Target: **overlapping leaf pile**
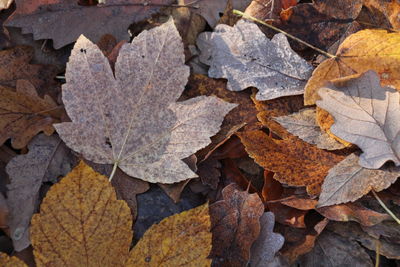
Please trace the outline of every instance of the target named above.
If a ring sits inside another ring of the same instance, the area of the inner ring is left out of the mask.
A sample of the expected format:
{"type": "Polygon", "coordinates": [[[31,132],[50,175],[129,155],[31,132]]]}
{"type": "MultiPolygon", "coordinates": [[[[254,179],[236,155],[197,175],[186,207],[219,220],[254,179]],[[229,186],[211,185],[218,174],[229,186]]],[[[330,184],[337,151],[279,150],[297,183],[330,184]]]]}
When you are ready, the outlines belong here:
{"type": "Polygon", "coordinates": [[[393,218],[400,215],[400,82],[400,63],[399,4],[395,1],[371,0],[301,1],[293,0],[171,1],[167,0],[137,1],[106,0],[32,1],[17,0],[10,8],[11,1],[0,1],[0,39],[0,94],[0,213],[1,243],[12,245],[13,253],[0,247],[0,266],[176,266],[371,266],[377,262],[392,266],[400,260],[399,226],[393,218]],[[234,16],[232,9],[244,10],[246,14],[275,25],[310,44],[327,51],[324,55],[254,22],[234,16]],[[20,38],[13,27],[18,27],[34,36],[20,38]],[[47,64],[46,56],[59,63],[57,67],[47,64]],[[38,39],[53,40],[37,44],[38,39]],[[128,25],[132,38],[128,43],[128,25]]]}

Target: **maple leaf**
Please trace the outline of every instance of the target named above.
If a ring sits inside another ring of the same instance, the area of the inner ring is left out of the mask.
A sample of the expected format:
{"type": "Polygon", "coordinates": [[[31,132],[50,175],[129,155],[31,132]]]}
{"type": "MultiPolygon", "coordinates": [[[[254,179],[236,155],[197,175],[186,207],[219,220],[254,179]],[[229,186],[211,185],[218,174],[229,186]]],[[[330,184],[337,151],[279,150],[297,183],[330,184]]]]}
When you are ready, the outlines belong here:
{"type": "Polygon", "coordinates": [[[16,251],[21,251],[30,245],[29,232],[29,225],[33,214],[37,209],[39,202],[39,190],[43,182],[56,182],[57,177],[61,175],[65,175],[69,172],[72,162],[67,158],[68,150],[59,138],[55,136],[47,136],[40,134],[34,138],[28,146],[29,152],[24,155],[19,155],[10,160],[6,167],[6,170],[10,178],[11,182],[8,186],[7,199],[7,203],[10,208],[9,224],[10,230],[10,235],[13,241],[13,246],[16,251]]]}
{"type": "Polygon", "coordinates": [[[256,24],[245,20],[241,20],[233,27],[221,24],[217,26],[213,32],[207,32],[200,34],[197,43],[201,51],[204,55],[200,58],[204,63],[210,65],[209,76],[215,78],[224,78],[228,79],[228,83],[227,88],[232,91],[240,91],[249,87],[256,87],[259,91],[256,96],[257,100],[266,100],[291,95],[303,94],[306,81],[310,76],[312,71],[311,66],[291,49],[289,44],[285,35],[281,34],[277,34],[270,40],[263,34],[256,24]]]}
{"type": "Polygon", "coordinates": [[[96,172],[81,161],[71,172],[58,183],[52,186],[41,204],[40,213],[34,215],[31,224],[31,241],[34,248],[35,261],[38,266],[79,266],[83,264],[87,266],[123,266],[127,258],[132,237],[130,209],[124,201],[116,199],[116,195],[114,190],[106,177],[96,172]]]}
{"type": "Polygon", "coordinates": [[[0,266],[7,267],[28,267],[24,262],[17,257],[15,256],[10,257],[6,254],[2,252],[0,252],[0,266]]]}
{"type": "Polygon", "coordinates": [[[237,184],[230,184],[223,189],[222,193],[223,199],[210,205],[210,212],[213,236],[212,249],[210,256],[218,260],[219,264],[226,266],[243,266],[249,261],[250,255],[250,250],[251,246],[258,237],[260,230],[260,218],[265,210],[261,200],[257,194],[249,194],[248,192],[239,190],[237,184]]]}
{"type": "Polygon", "coordinates": [[[319,198],[318,206],[320,207],[343,203],[357,200],[358,199],[372,190],[378,192],[387,188],[396,181],[400,174],[400,168],[388,167],[383,167],[383,169],[375,170],[363,168],[358,164],[359,158],[356,154],[352,154],[332,168],[325,178],[319,198]]]}
{"type": "Polygon", "coordinates": [[[212,236],[210,230],[211,223],[208,211],[208,203],[196,208],[163,219],[160,223],[152,225],[131,251],[126,266],[194,266],[211,266],[211,259],[207,258],[211,248],[212,236]]]}
{"type": "Polygon", "coordinates": [[[396,165],[400,165],[400,125],[397,123],[400,119],[400,106],[399,102],[400,94],[394,88],[388,87],[381,87],[379,77],[374,71],[368,71],[357,78],[351,78],[339,81],[335,84],[331,83],[319,90],[319,94],[322,100],[317,101],[317,105],[326,110],[335,118],[335,122],[331,128],[331,132],[338,137],[356,145],[360,147],[364,152],[360,156],[359,164],[366,168],[376,169],[381,167],[385,162],[389,160],[393,161],[396,165]]]}
{"type": "Polygon", "coordinates": [[[307,105],[314,105],[318,99],[317,91],[327,82],[337,78],[341,78],[346,76],[364,73],[369,70],[375,70],[380,76],[382,85],[392,85],[397,88],[400,88],[400,69],[396,67],[400,64],[400,58],[399,54],[400,46],[400,33],[390,33],[385,30],[377,30],[363,30],[351,35],[344,40],[337,50],[335,58],[328,59],[321,63],[314,71],[305,88],[304,97],[304,103],[307,105]]]}
{"type": "Polygon", "coordinates": [[[68,44],[73,42],[82,34],[93,40],[98,41],[103,34],[111,34],[119,40],[126,39],[129,37],[127,29],[130,24],[147,18],[160,9],[162,5],[172,4],[175,1],[169,0],[153,0],[145,2],[136,0],[135,1],[123,0],[108,0],[100,6],[82,6],[75,0],[34,1],[16,0],[16,10],[5,23],[6,26],[22,28],[22,33],[32,33],[35,40],[42,39],[52,39],[54,48],[58,49],[68,44]]]}
{"type": "Polygon", "coordinates": [[[14,148],[19,149],[25,147],[32,137],[41,131],[50,136],[54,131],[52,124],[60,120],[62,113],[62,109],[47,95],[43,98],[39,97],[35,89],[31,83],[25,80],[18,80],[16,91],[11,88],[0,86],[0,144],[4,144],[7,139],[12,138],[11,143],[14,148]]]}
{"type": "Polygon", "coordinates": [[[259,237],[257,239],[253,244],[251,248],[251,253],[250,262],[251,266],[258,266],[265,265],[273,260],[276,252],[283,246],[284,240],[283,236],[279,234],[273,232],[274,225],[275,221],[275,215],[271,212],[265,212],[260,219],[261,228],[259,237]]]}
{"type": "Polygon", "coordinates": [[[288,115],[275,118],[275,120],[281,124],[289,132],[298,137],[304,141],[308,143],[313,144],[322,149],[332,150],[341,149],[345,146],[331,137],[326,133],[322,132],[316,122],[316,112],[315,108],[307,108],[295,113],[288,115]]]}
{"type": "Polygon", "coordinates": [[[66,75],[67,82],[63,87],[63,101],[72,123],[55,124],[56,130],[69,147],[82,154],[87,159],[99,164],[113,164],[129,175],[151,182],[173,183],[197,176],[182,160],[210,143],[209,137],[217,133],[225,115],[236,106],[214,97],[201,96],[181,102],[175,103],[184,89],[190,69],[184,65],[183,45],[180,37],[171,18],[167,23],[140,34],[129,44],[125,44],[121,47],[118,59],[115,65],[115,78],[107,60],[97,46],[81,35],[73,50],[67,66],[66,75]]]}
{"type": "Polygon", "coordinates": [[[250,156],[254,159],[256,163],[270,171],[275,172],[274,179],[286,184],[293,186],[306,186],[309,195],[318,195],[320,192],[320,187],[330,168],[334,166],[342,160],[344,156],[327,151],[319,149],[294,137],[281,140],[274,139],[270,137],[262,131],[250,131],[237,134],[240,138],[250,156]]]}

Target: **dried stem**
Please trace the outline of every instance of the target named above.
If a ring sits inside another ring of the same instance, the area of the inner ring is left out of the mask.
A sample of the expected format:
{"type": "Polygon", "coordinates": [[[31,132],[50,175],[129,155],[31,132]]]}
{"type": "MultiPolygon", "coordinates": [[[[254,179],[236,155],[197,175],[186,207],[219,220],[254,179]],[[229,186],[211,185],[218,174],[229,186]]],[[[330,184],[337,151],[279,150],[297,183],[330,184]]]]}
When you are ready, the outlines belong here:
{"type": "Polygon", "coordinates": [[[111,182],[111,179],[112,181],[114,175],[115,175],[118,165],[118,161],[114,163],[112,171],[109,177],[109,181],[111,182]]]}
{"type": "Polygon", "coordinates": [[[400,225],[400,219],[396,217],[396,216],[385,204],[379,197],[374,190],[371,190],[372,193],[379,203],[392,218],[400,225]]]}

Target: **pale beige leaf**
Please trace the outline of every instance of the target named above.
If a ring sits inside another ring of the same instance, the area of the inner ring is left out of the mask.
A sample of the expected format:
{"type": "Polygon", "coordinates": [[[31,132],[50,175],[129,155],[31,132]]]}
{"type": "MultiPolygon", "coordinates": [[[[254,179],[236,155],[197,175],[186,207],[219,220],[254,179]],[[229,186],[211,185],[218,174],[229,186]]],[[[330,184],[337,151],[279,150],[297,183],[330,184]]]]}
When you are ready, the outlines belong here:
{"type": "Polygon", "coordinates": [[[27,154],[14,157],[6,166],[6,170],[10,178],[11,183],[8,186],[7,201],[10,211],[8,223],[10,228],[10,235],[12,239],[15,251],[21,251],[30,245],[29,228],[32,215],[37,210],[39,203],[39,190],[43,182],[56,182],[59,175],[65,175],[70,171],[72,163],[72,159],[69,154],[69,150],[56,135],[48,136],[41,134],[34,138],[28,146],[29,150],[27,154]]]}
{"type": "Polygon", "coordinates": [[[358,164],[359,157],[355,154],[352,154],[332,168],[324,180],[322,187],[322,191],[319,197],[318,207],[321,207],[344,203],[357,200],[370,191],[373,190],[377,192],[384,190],[394,183],[400,175],[400,167],[385,166],[378,170],[364,168],[358,164]]]}
{"type": "Polygon", "coordinates": [[[14,0],[0,0],[0,10],[9,8],[13,1],[14,0]]]}
{"type": "Polygon", "coordinates": [[[280,116],[273,119],[283,126],[289,132],[306,142],[315,145],[319,148],[328,150],[332,150],[341,149],[345,146],[331,137],[326,133],[321,131],[319,127],[316,122],[316,112],[315,108],[307,108],[287,116],[280,116]]]}
{"type": "Polygon", "coordinates": [[[335,135],[344,140],[359,146],[363,151],[360,157],[359,164],[366,168],[378,169],[387,161],[392,160],[396,165],[400,165],[400,114],[399,93],[394,88],[388,87],[381,87],[379,77],[374,71],[368,71],[359,77],[340,81],[335,84],[331,83],[317,91],[323,100],[317,101],[317,105],[326,110],[335,118],[335,122],[330,131],[335,135]]]}
{"type": "Polygon", "coordinates": [[[172,19],[166,23],[140,34],[129,44],[125,44],[121,47],[115,67],[115,76],[107,60],[95,44],[82,36],[78,39],[67,65],[66,76],[67,83],[63,87],[63,101],[72,122],[54,125],[57,131],[68,146],[93,162],[103,164],[116,164],[127,174],[150,182],[173,183],[197,176],[182,160],[210,143],[209,137],[217,133],[225,115],[236,106],[214,97],[198,97],[182,102],[175,103],[183,91],[189,75],[189,67],[184,65],[184,57],[182,41],[172,19]]]}

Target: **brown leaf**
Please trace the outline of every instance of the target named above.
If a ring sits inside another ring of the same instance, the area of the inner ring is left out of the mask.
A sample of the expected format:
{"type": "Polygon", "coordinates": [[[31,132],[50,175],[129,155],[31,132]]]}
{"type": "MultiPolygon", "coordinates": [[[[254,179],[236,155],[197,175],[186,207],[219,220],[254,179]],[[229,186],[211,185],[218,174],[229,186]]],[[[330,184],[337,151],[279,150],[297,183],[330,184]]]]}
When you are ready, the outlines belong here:
{"type": "Polygon", "coordinates": [[[274,20],[279,20],[281,11],[289,8],[296,5],[298,1],[296,0],[253,0],[247,8],[246,7],[245,13],[249,15],[259,19],[263,21],[274,20]]]}
{"type": "Polygon", "coordinates": [[[318,195],[320,192],[320,187],[325,177],[330,169],[344,158],[344,156],[335,154],[327,151],[321,150],[296,138],[290,138],[282,140],[277,140],[270,137],[262,131],[248,131],[250,132],[238,133],[238,135],[245,146],[248,153],[258,164],[266,169],[275,173],[274,179],[291,186],[306,186],[309,195],[318,195]]]}
{"type": "Polygon", "coordinates": [[[0,228],[7,232],[9,230],[7,229],[9,224],[8,222],[9,214],[9,210],[6,199],[2,193],[0,193],[0,228]]]}
{"type": "Polygon", "coordinates": [[[265,210],[261,200],[257,194],[249,194],[248,192],[238,190],[236,184],[230,184],[222,190],[223,199],[210,205],[210,212],[213,236],[212,249],[210,257],[214,258],[216,264],[223,266],[243,266],[248,262],[250,255],[250,247],[257,238],[260,231],[260,224],[259,220],[265,210]]]}
{"type": "Polygon", "coordinates": [[[207,258],[211,248],[212,239],[210,229],[210,216],[208,213],[208,203],[196,208],[166,218],[159,223],[152,226],[148,229],[142,238],[131,251],[129,258],[125,266],[129,267],[140,266],[211,266],[211,260],[207,258]]]}
{"type": "Polygon", "coordinates": [[[275,215],[271,212],[265,212],[260,219],[261,228],[259,237],[257,239],[253,244],[251,248],[250,266],[267,266],[268,262],[272,262],[276,253],[278,252],[283,245],[284,239],[282,235],[273,232],[274,225],[275,221],[275,215]]]}
{"type": "Polygon", "coordinates": [[[378,17],[382,17],[386,20],[388,20],[392,28],[396,30],[400,30],[400,20],[398,16],[400,9],[400,3],[397,1],[370,0],[369,0],[364,0],[364,5],[370,12],[369,17],[372,21],[373,24],[378,25],[382,25],[382,21],[379,21],[378,17]]]}
{"type": "Polygon", "coordinates": [[[19,155],[12,159],[7,165],[6,170],[10,178],[10,184],[8,185],[7,202],[10,209],[10,215],[8,223],[10,230],[10,236],[13,241],[15,251],[21,251],[30,245],[29,228],[32,215],[37,210],[39,203],[39,190],[43,182],[57,182],[57,178],[62,175],[66,175],[71,169],[72,165],[72,160],[68,149],[57,136],[53,135],[49,137],[41,134],[33,139],[28,146],[29,152],[24,155],[19,155]]]}
{"type": "Polygon", "coordinates": [[[7,267],[27,267],[27,265],[22,261],[16,257],[14,256],[10,257],[6,254],[2,252],[0,252],[0,266],[7,267]]]}
{"type": "Polygon", "coordinates": [[[35,40],[40,39],[52,39],[54,47],[57,49],[75,41],[82,33],[90,39],[98,41],[103,34],[111,34],[120,40],[129,38],[126,28],[132,23],[145,19],[159,10],[162,5],[172,4],[175,1],[167,0],[155,0],[147,1],[145,5],[142,1],[114,0],[108,0],[100,6],[80,6],[76,0],[54,0],[50,2],[46,1],[33,1],[16,0],[17,9],[13,14],[6,22],[6,26],[22,28],[24,33],[32,33],[35,40]]]}
{"type": "Polygon", "coordinates": [[[25,147],[33,136],[42,131],[47,135],[51,135],[54,131],[52,124],[59,121],[63,112],[60,106],[58,106],[47,94],[43,99],[38,96],[34,86],[29,82],[25,80],[19,80],[17,84],[17,88],[15,92],[10,88],[0,86],[0,144],[3,144],[7,139],[12,138],[11,143],[14,148],[19,149],[25,147]]]}
{"type": "Polygon", "coordinates": [[[372,190],[376,192],[382,191],[392,185],[400,175],[400,167],[385,166],[377,170],[363,168],[358,164],[359,158],[356,154],[352,154],[328,171],[329,172],[324,181],[319,199],[318,206],[320,207],[344,203],[357,200],[368,193],[372,190]]]}
{"type": "Polygon", "coordinates": [[[280,223],[281,224],[290,226],[296,228],[306,228],[305,219],[305,217],[308,212],[308,210],[301,210],[289,207],[282,204],[278,202],[267,202],[266,204],[269,210],[276,214],[276,221],[280,223]]]}
{"type": "Polygon", "coordinates": [[[184,89],[190,69],[184,64],[183,44],[171,18],[167,23],[140,34],[130,43],[122,46],[115,67],[115,76],[102,52],[96,46],[83,36],[79,38],[72,52],[66,71],[67,83],[63,85],[63,101],[72,123],[55,124],[58,133],[70,148],[80,153],[87,159],[100,164],[114,164],[130,176],[152,182],[173,183],[197,176],[182,160],[210,143],[209,137],[217,133],[225,115],[236,106],[214,97],[201,96],[180,102],[175,102],[184,89]]]}
{"type": "Polygon", "coordinates": [[[221,173],[220,171],[221,165],[220,161],[212,157],[205,160],[198,165],[198,169],[197,174],[198,174],[200,178],[202,183],[209,186],[213,189],[216,190],[220,179],[221,173]]]}
{"type": "Polygon", "coordinates": [[[163,191],[176,203],[179,202],[181,194],[188,183],[189,183],[190,179],[188,179],[177,183],[171,184],[166,184],[158,183],[158,184],[163,191]]]}
{"type": "Polygon", "coordinates": [[[131,229],[132,223],[129,207],[124,201],[116,199],[116,194],[106,177],[93,171],[89,166],[82,162],[59,182],[51,187],[41,205],[39,214],[35,214],[32,219],[31,234],[31,239],[34,250],[35,259],[38,266],[79,266],[83,264],[87,266],[123,266],[128,256],[132,233],[131,229]]]}
{"type": "Polygon", "coordinates": [[[275,200],[281,197],[282,194],[284,189],[280,183],[274,179],[273,180],[274,173],[267,170],[264,170],[264,182],[263,187],[261,192],[262,198],[264,202],[272,200],[275,200]]]}

